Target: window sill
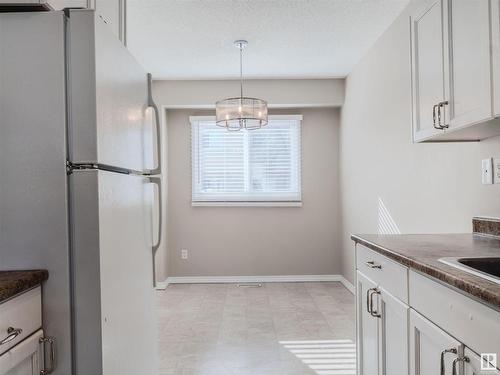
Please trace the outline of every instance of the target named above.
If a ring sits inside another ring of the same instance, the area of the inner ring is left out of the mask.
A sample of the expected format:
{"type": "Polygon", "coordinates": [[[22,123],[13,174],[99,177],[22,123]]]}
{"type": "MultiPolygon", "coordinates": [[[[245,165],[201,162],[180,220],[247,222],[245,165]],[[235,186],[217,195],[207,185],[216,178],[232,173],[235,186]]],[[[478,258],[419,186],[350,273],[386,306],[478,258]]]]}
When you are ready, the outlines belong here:
{"type": "Polygon", "coordinates": [[[297,202],[285,201],[281,202],[277,201],[261,202],[263,201],[255,202],[248,201],[244,202],[243,201],[227,202],[221,202],[201,201],[191,202],[192,207],[302,207],[302,202],[297,202]]]}

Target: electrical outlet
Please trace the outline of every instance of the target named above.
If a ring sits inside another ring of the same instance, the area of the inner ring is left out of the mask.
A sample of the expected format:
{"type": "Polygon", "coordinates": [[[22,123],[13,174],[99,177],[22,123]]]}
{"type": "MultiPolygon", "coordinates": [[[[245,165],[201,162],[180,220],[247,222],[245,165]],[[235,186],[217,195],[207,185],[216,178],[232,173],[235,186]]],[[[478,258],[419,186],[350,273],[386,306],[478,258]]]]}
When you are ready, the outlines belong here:
{"type": "Polygon", "coordinates": [[[482,184],[493,184],[493,162],[492,158],[488,158],[490,159],[483,159],[482,162],[482,184]]]}
{"type": "Polygon", "coordinates": [[[493,166],[494,182],[496,184],[500,184],[500,158],[495,158],[493,162],[493,166]]]}
{"type": "Polygon", "coordinates": [[[188,259],[188,250],[186,249],[181,249],[181,259],[186,260],[188,259]]]}

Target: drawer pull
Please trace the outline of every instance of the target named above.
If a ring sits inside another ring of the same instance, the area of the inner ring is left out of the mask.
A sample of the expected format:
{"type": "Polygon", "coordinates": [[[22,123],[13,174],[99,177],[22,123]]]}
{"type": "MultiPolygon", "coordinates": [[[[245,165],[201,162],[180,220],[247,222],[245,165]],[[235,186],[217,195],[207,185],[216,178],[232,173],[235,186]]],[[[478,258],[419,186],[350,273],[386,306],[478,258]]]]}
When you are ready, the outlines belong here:
{"type": "Polygon", "coordinates": [[[441,352],[440,359],[440,375],[445,375],[445,370],[444,355],[448,353],[457,354],[457,349],[453,348],[449,349],[446,349],[441,352]]]}
{"type": "Polygon", "coordinates": [[[365,262],[365,265],[370,268],[375,269],[382,269],[382,266],[380,264],[376,264],[375,261],[369,261],[365,262]]]}
{"type": "Polygon", "coordinates": [[[22,329],[18,328],[9,327],[7,330],[7,334],[9,335],[0,341],[0,345],[3,345],[8,343],[14,340],[18,336],[22,333],[22,329]]]}

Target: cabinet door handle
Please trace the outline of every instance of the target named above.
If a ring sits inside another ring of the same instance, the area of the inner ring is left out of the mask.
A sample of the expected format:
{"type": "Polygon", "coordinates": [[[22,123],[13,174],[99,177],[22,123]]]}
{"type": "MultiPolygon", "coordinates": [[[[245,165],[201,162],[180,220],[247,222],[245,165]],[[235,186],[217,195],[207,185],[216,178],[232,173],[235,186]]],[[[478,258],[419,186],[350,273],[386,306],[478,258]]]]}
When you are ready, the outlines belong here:
{"type": "Polygon", "coordinates": [[[437,104],[433,106],[432,114],[433,118],[433,127],[436,129],[441,130],[441,129],[436,123],[436,108],[438,108],[439,104],[437,104]]]}
{"type": "Polygon", "coordinates": [[[470,362],[470,359],[466,356],[462,356],[464,357],[457,358],[453,361],[452,366],[452,375],[457,375],[457,364],[458,362],[462,362],[466,363],[470,362]]]}
{"type": "MultiPolygon", "coordinates": [[[[450,126],[447,124],[441,124],[441,108],[444,108],[444,106],[449,104],[449,102],[447,101],[443,101],[439,103],[438,104],[438,128],[441,129],[446,129],[450,126]]],[[[444,112],[444,109],[443,110],[444,112]]]]}
{"type": "Polygon", "coordinates": [[[446,349],[441,352],[440,359],[440,375],[445,375],[445,370],[444,355],[448,353],[457,354],[457,350],[456,348],[452,348],[450,349],[446,349]]]}
{"type": "Polygon", "coordinates": [[[370,293],[372,290],[373,289],[368,289],[366,293],[366,305],[367,311],[371,316],[372,314],[372,312],[370,310],[370,293]]]}
{"type": "Polygon", "coordinates": [[[382,269],[382,266],[380,264],[376,264],[375,261],[368,261],[364,263],[366,264],[365,265],[369,267],[369,268],[376,269],[382,269]]]}
{"type": "Polygon", "coordinates": [[[377,288],[373,288],[372,291],[372,293],[370,295],[370,313],[373,317],[380,318],[381,316],[381,314],[373,309],[373,296],[376,295],[380,295],[381,293],[377,288]]]}
{"type": "Polygon", "coordinates": [[[22,329],[18,328],[9,327],[7,330],[7,336],[3,339],[0,342],[0,346],[8,343],[12,341],[18,336],[22,333],[22,329]]]}
{"type": "Polygon", "coordinates": [[[51,337],[40,337],[39,342],[42,346],[44,362],[44,369],[40,371],[40,375],[45,375],[53,373],[55,369],[56,365],[56,358],[55,339],[51,337]],[[46,352],[46,345],[49,345],[49,357],[50,361],[47,361],[45,356],[46,352]]]}

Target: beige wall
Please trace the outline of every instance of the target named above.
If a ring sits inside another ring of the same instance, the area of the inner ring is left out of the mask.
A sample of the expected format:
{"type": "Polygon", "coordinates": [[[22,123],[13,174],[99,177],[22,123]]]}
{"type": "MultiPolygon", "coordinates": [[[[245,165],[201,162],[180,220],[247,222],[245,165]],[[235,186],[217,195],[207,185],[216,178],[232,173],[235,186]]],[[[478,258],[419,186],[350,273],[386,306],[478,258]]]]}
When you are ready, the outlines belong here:
{"type": "Polygon", "coordinates": [[[482,186],[481,181],[481,158],[496,156],[500,158],[500,137],[477,143],[429,144],[411,144],[411,110],[409,30],[408,13],[403,13],[357,66],[347,79],[345,104],[342,110],[340,138],[341,149],[340,154],[342,215],[342,272],[352,282],[354,277],[353,246],[349,237],[351,233],[377,233],[380,225],[386,231],[394,231],[396,225],[402,233],[471,232],[471,217],[476,214],[500,213],[500,185],[482,186]]]}
{"type": "MultiPolygon", "coordinates": [[[[260,98],[265,98],[271,108],[295,107],[340,107],[344,101],[344,79],[297,79],[293,80],[277,79],[259,80],[255,79],[244,81],[244,95],[260,98]]],[[[168,108],[214,108],[216,101],[226,97],[239,95],[239,80],[180,80],[178,81],[155,81],[153,86],[155,98],[158,104],[168,108]]]]}
{"type": "Polygon", "coordinates": [[[191,207],[190,123],[189,115],[207,114],[207,112],[191,110],[167,110],[168,145],[168,218],[169,276],[294,275],[317,274],[336,274],[340,272],[339,256],[337,244],[339,222],[338,209],[338,147],[339,109],[291,109],[272,112],[288,114],[303,114],[302,135],[302,173],[303,207],[191,207]],[[189,260],[181,260],[180,254],[181,247],[189,250],[189,260]]]}

